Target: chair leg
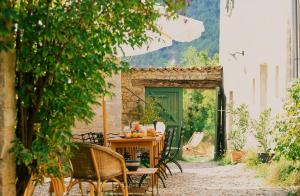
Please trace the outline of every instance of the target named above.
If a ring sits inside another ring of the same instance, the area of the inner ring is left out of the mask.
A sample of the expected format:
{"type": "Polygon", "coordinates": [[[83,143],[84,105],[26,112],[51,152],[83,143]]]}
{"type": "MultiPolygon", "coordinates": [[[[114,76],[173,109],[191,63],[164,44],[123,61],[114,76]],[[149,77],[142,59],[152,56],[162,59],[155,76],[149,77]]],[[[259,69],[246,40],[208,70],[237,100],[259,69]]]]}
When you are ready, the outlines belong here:
{"type": "Polygon", "coordinates": [[[160,167],[158,168],[159,172],[160,173],[161,173],[163,178],[165,179],[163,180],[167,180],[167,176],[168,177],[164,169],[160,167]]]}
{"type": "Polygon", "coordinates": [[[120,184],[120,186],[122,190],[123,196],[128,196],[128,190],[127,186],[123,185],[125,184],[120,184]]]}
{"type": "Polygon", "coordinates": [[[162,162],[162,163],[164,166],[165,167],[166,167],[169,172],[171,176],[173,175],[170,169],[166,163],[162,162]]]}
{"type": "Polygon", "coordinates": [[[81,182],[77,183],[79,184],[79,188],[82,196],[84,196],[84,194],[82,184],[81,182]]]}
{"type": "Polygon", "coordinates": [[[173,159],[169,161],[173,162],[180,170],[182,174],[183,170],[181,166],[176,160],[173,159]]]}
{"type": "Polygon", "coordinates": [[[102,185],[100,181],[97,181],[97,185],[96,190],[97,188],[96,192],[96,196],[104,196],[104,192],[102,191],[104,191],[102,185]]]}
{"type": "Polygon", "coordinates": [[[131,177],[129,176],[131,175],[127,175],[127,180],[129,184],[133,183],[133,181],[131,177]]]}
{"type": "Polygon", "coordinates": [[[75,179],[71,178],[71,179],[66,191],[66,195],[68,196],[70,191],[74,185],[75,185],[79,182],[75,179]]]}
{"type": "Polygon", "coordinates": [[[156,173],[157,177],[158,176],[162,183],[164,188],[166,188],[166,187],[165,183],[163,179],[159,174],[160,173],[156,173]]]}
{"type": "Polygon", "coordinates": [[[147,175],[143,175],[140,180],[139,185],[140,188],[142,184],[145,179],[146,179],[147,175]]]}

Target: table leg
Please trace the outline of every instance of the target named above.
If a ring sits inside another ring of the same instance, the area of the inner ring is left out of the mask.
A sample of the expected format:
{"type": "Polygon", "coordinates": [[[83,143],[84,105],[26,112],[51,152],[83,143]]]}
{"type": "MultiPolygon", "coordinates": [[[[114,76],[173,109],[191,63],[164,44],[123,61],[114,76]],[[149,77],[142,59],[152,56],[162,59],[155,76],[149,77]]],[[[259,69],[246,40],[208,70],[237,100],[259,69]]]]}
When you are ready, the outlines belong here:
{"type": "Polygon", "coordinates": [[[154,146],[152,146],[154,145],[150,146],[149,152],[150,162],[150,166],[152,169],[155,165],[154,164],[154,146]]]}
{"type": "MultiPolygon", "coordinates": [[[[157,191],[157,195],[159,195],[159,193],[158,188],[159,190],[158,183],[158,177],[156,175],[156,181],[157,191]]],[[[158,172],[158,171],[157,170],[157,172],[158,172]]]]}
{"type": "MultiPolygon", "coordinates": [[[[155,164],[154,166],[154,147],[155,146],[151,145],[149,151],[150,164],[150,168],[154,168],[155,164]]],[[[154,182],[154,177],[155,176],[151,175],[151,181],[152,187],[154,185],[155,181],[154,182]]]]}
{"type": "MultiPolygon", "coordinates": [[[[154,196],[154,183],[152,183],[152,196],[154,196]]],[[[152,174],[151,176],[153,179],[154,175],[154,174],[152,174]]]]}
{"type": "Polygon", "coordinates": [[[111,144],[111,149],[114,151],[116,151],[116,147],[112,142],[111,144]]]}

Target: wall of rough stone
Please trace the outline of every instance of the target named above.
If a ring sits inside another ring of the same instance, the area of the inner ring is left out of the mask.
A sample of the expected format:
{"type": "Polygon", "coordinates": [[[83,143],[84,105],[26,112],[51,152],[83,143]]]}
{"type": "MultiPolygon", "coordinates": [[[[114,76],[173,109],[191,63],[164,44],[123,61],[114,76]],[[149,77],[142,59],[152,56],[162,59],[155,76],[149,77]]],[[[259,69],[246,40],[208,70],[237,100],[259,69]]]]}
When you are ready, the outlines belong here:
{"type": "Polygon", "coordinates": [[[15,182],[16,178],[15,171],[15,160],[13,155],[8,151],[11,147],[11,142],[15,136],[15,99],[14,83],[15,79],[15,55],[12,53],[7,53],[1,52],[0,55],[0,196],[11,196],[16,195],[15,182]]]}
{"type": "MultiPolygon", "coordinates": [[[[121,128],[121,106],[122,108],[121,99],[121,75],[119,74],[120,75],[115,75],[111,78],[108,79],[107,82],[113,84],[111,91],[113,95],[112,97],[106,97],[106,102],[107,124],[107,128],[109,132],[118,132],[121,128]]],[[[103,114],[102,107],[98,105],[94,105],[93,108],[95,115],[93,119],[90,123],[88,123],[77,121],[73,130],[74,133],[84,133],[92,131],[94,132],[97,131],[102,132],[103,130],[103,114]]],[[[98,102],[102,103],[102,99],[103,98],[99,97],[98,102]]]]}
{"type": "Polygon", "coordinates": [[[145,87],[171,87],[194,88],[206,88],[210,89],[222,85],[222,68],[218,66],[217,67],[195,68],[197,67],[189,68],[181,68],[177,67],[165,68],[132,68],[129,72],[123,73],[121,77],[122,85],[122,126],[127,126],[131,121],[138,120],[140,115],[137,110],[139,104],[144,107],[144,103],[137,98],[139,97],[145,101],[145,87]]]}

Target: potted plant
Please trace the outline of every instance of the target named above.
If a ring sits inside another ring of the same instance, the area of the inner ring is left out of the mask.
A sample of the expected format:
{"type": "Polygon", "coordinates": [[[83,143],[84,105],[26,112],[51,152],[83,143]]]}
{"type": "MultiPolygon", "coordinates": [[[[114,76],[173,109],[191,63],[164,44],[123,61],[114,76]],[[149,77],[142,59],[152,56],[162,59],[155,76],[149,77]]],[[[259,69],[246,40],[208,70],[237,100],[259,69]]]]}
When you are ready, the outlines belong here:
{"type": "Polygon", "coordinates": [[[231,156],[232,162],[236,163],[241,161],[245,153],[243,149],[246,143],[246,134],[248,133],[249,125],[249,114],[248,110],[247,105],[243,104],[235,108],[233,106],[229,106],[229,113],[231,114],[232,122],[232,128],[229,133],[229,137],[231,149],[231,156]]]}
{"type": "Polygon", "coordinates": [[[266,163],[270,161],[273,155],[273,154],[270,153],[271,149],[272,135],[272,129],[270,121],[271,117],[271,110],[272,109],[268,108],[266,109],[260,113],[258,120],[252,119],[250,125],[255,137],[259,144],[260,150],[261,151],[257,154],[259,158],[262,163],[266,163]]]}

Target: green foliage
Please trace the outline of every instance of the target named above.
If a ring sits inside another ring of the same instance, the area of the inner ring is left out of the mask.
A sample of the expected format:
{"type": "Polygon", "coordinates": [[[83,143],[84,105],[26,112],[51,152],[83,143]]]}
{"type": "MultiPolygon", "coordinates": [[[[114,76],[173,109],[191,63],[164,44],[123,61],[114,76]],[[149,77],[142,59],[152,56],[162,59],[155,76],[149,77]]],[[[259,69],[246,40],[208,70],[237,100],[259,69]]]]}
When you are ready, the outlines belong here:
{"type": "Polygon", "coordinates": [[[238,151],[243,149],[245,145],[246,141],[246,134],[248,133],[249,129],[249,113],[247,105],[243,104],[237,107],[229,106],[228,109],[228,113],[231,114],[233,122],[232,127],[232,128],[229,133],[230,145],[231,143],[232,150],[234,150],[238,151]]]}
{"type": "Polygon", "coordinates": [[[183,100],[184,98],[184,110],[183,121],[186,127],[184,134],[184,140],[186,141],[190,138],[194,131],[205,131],[206,136],[214,137],[215,125],[215,92],[211,90],[189,90],[189,89],[184,91],[183,100]]]}
{"type": "Polygon", "coordinates": [[[277,144],[276,149],[280,157],[284,157],[288,160],[299,161],[300,159],[300,116],[300,81],[296,81],[289,90],[289,98],[285,104],[284,109],[284,113],[277,119],[276,123],[276,127],[278,131],[278,135],[276,139],[277,144]]]}
{"type": "MultiPolygon", "coordinates": [[[[194,131],[201,131],[205,130],[205,135],[210,139],[214,137],[215,127],[215,107],[216,109],[215,102],[216,104],[215,95],[215,91],[211,90],[189,89],[185,89],[183,97],[184,101],[183,102],[184,110],[183,121],[186,126],[186,130],[184,134],[184,139],[186,142],[190,138],[194,131]]],[[[218,65],[218,54],[214,54],[214,58],[210,58],[207,52],[203,51],[198,51],[194,48],[191,47],[184,52],[184,56],[182,60],[182,66],[187,67],[195,67],[214,66],[218,65]]]]}
{"type": "MultiPolygon", "coordinates": [[[[11,149],[15,154],[17,162],[19,165],[23,163],[29,168],[32,173],[38,174],[44,176],[48,176],[51,174],[55,176],[62,176],[68,173],[70,173],[71,169],[68,164],[61,164],[63,160],[66,160],[71,157],[73,148],[77,148],[71,140],[71,132],[67,131],[53,131],[45,127],[37,132],[36,135],[37,139],[34,140],[30,150],[24,147],[23,143],[19,140],[15,140],[13,148],[11,149]]],[[[43,180],[42,178],[37,180],[43,180]]]]}
{"type": "Polygon", "coordinates": [[[247,152],[244,158],[243,157],[243,162],[249,167],[254,167],[258,165],[259,163],[260,165],[260,161],[256,152],[252,150],[251,150],[247,151],[247,152]]]}
{"type": "Polygon", "coordinates": [[[276,161],[271,163],[266,171],[265,177],[267,182],[274,185],[285,186],[291,186],[298,185],[300,182],[300,170],[294,168],[300,165],[295,165],[295,162],[286,160],[284,159],[279,160],[281,161],[276,161]]]}
{"type": "Polygon", "coordinates": [[[1,10],[0,17],[0,50],[15,49],[16,55],[17,126],[16,131],[17,139],[12,150],[16,155],[18,166],[17,170],[18,176],[17,187],[19,196],[23,193],[29,175],[33,174],[40,178],[44,175],[56,175],[60,157],[68,157],[71,148],[70,131],[76,119],[88,122],[92,119],[93,115],[92,105],[97,104],[100,96],[109,94],[110,84],[106,83],[105,79],[122,70],[126,70],[128,64],[116,58],[116,48],[124,43],[131,46],[139,46],[146,42],[149,38],[145,32],[158,30],[155,24],[156,19],[161,15],[155,7],[158,2],[167,7],[168,15],[172,16],[186,4],[185,0],[157,0],[137,1],[133,0],[127,1],[117,0],[113,1],[107,0],[102,1],[94,0],[76,1],[72,0],[34,1],[19,1],[1,0],[0,5],[1,10]]]}
{"type": "Polygon", "coordinates": [[[212,58],[210,57],[207,51],[199,51],[195,48],[194,47],[190,47],[184,52],[183,57],[181,64],[185,66],[186,67],[197,67],[214,66],[218,66],[219,62],[219,54],[217,53],[214,54],[212,58]]]}
{"type": "Polygon", "coordinates": [[[254,135],[258,142],[263,152],[269,152],[271,149],[272,138],[272,134],[273,128],[272,128],[270,120],[271,120],[271,108],[268,108],[261,112],[261,113],[258,120],[252,119],[250,122],[250,126],[254,134],[254,135]]]}
{"type": "MultiPolygon", "coordinates": [[[[300,184],[300,172],[298,168],[299,168],[299,163],[298,163],[284,159],[280,159],[279,161],[273,161],[269,164],[264,164],[250,161],[251,162],[246,162],[246,164],[256,171],[256,175],[263,178],[267,182],[266,183],[277,186],[296,186],[300,184]]],[[[253,157],[254,159],[254,155],[253,153],[253,157]]]]}
{"type": "Polygon", "coordinates": [[[133,57],[130,63],[131,65],[144,67],[149,66],[157,66],[159,67],[167,65],[173,62],[173,64],[177,64],[181,62],[183,55],[182,51],[186,51],[190,47],[192,47],[199,51],[207,51],[209,56],[211,57],[219,51],[219,26],[220,0],[192,0],[187,8],[185,13],[181,13],[194,19],[201,20],[204,24],[205,30],[202,34],[201,37],[191,42],[185,43],[181,43],[174,41],[172,46],[165,48],[146,54],[133,57]]]}
{"type": "Polygon", "coordinates": [[[7,51],[12,49],[14,44],[14,38],[11,32],[12,32],[13,28],[13,21],[16,16],[16,11],[13,7],[13,1],[0,0],[0,11],[1,9],[0,16],[0,51],[7,51]]]}
{"type": "Polygon", "coordinates": [[[218,161],[218,165],[222,165],[223,166],[228,165],[232,165],[233,164],[231,160],[231,157],[229,153],[227,153],[219,160],[218,161]]]}
{"type": "Polygon", "coordinates": [[[154,120],[159,121],[161,120],[161,119],[160,115],[161,111],[160,107],[158,106],[156,101],[152,98],[148,98],[147,97],[146,102],[147,103],[144,110],[143,115],[140,121],[144,124],[152,124],[154,120]]]}

